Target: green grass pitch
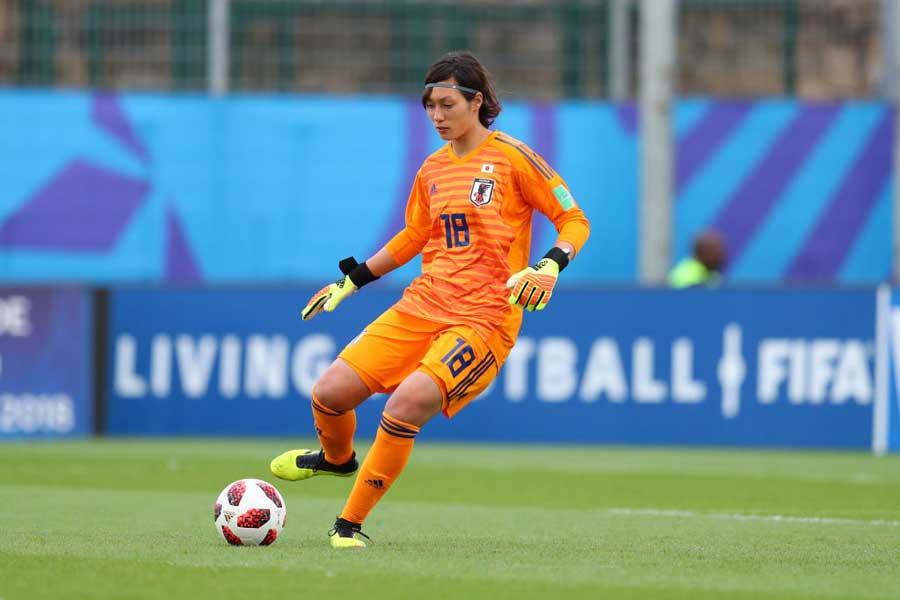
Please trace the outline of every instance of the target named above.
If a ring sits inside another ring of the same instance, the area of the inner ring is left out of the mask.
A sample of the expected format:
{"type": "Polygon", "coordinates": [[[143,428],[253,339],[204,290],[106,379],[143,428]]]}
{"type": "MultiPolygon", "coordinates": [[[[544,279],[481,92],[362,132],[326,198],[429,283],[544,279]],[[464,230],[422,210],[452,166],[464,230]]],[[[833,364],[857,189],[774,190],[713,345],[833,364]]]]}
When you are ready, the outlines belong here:
{"type": "Polygon", "coordinates": [[[325,536],[353,481],[326,477],[292,483],[275,480],[267,471],[269,458],[298,442],[281,440],[219,441],[103,440],[59,443],[11,443],[0,446],[0,599],[373,598],[604,598],[701,599],[900,598],[900,457],[875,458],[865,454],[626,448],[446,445],[420,441],[405,472],[363,528],[375,541],[366,550],[334,551],[325,536]],[[229,547],[213,527],[212,505],[219,491],[232,480],[251,476],[272,482],[284,494],[288,511],[287,529],[272,547],[229,547]]]}

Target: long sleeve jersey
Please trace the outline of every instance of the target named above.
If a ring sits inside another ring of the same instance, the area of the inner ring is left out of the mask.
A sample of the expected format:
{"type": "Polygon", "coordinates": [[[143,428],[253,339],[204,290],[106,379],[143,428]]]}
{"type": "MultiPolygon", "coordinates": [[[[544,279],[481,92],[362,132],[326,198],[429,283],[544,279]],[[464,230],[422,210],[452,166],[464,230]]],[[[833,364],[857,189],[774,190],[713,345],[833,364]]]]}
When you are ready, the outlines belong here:
{"type": "Polygon", "coordinates": [[[510,276],[527,266],[530,253],[532,222],[535,209],[547,216],[558,231],[558,240],[570,243],[578,252],[589,236],[589,223],[564,181],[540,156],[523,143],[495,130],[479,147],[462,157],[455,156],[450,143],[429,156],[418,171],[407,205],[405,227],[385,247],[400,265],[422,252],[422,274],[412,282],[394,308],[399,311],[442,323],[469,325],[491,345],[496,354],[505,356],[514,343],[521,323],[522,310],[508,303],[509,292],[505,284],[510,276]]]}

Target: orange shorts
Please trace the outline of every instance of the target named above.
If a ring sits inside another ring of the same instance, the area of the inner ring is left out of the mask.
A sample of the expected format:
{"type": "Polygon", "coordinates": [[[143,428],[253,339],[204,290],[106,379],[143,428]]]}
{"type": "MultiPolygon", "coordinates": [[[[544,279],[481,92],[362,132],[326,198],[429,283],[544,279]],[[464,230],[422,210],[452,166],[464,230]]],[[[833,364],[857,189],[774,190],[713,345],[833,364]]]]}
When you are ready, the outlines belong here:
{"type": "Polygon", "coordinates": [[[443,397],[442,411],[449,419],[486,389],[496,376],[505,357],[496,357],[487,344],[471,327],[460,325],[456,326],[433,322],[400,312],[390,308],[370,324],[342,350],[339,356],[357,372],[373,393],[389,393],[396,389],[407,376],[416,371],[421,371],[431,376],[441,390],[443,397]]]}

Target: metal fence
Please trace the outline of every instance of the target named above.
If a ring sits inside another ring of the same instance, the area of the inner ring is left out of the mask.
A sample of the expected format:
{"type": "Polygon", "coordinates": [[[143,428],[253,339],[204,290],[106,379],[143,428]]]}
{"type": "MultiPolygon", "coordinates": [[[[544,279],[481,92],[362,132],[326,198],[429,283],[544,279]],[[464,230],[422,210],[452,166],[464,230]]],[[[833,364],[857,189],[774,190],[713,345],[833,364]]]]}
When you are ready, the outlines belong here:
{"type": "Polygon", "coordinates": [[[678,45],[679,75],[677,84],[679,93],[719,95],[795,95],[812,98],[846,98],[872,96],[879,92],[882,76],[882,0],[683,0],[680,4],[678,45]]]}
{"type": "MultiPolygon", "coordinates": [[[[512,95],[531,98],[606,97],[619,85],[619,95],[634,95],[640,39],[638,20],[639,0],[437,0],[221,0],[227,11],[225,21],[211,19],[210,7],[220,0],[0,0],[0,85],[169,90],[205,90],[209,85],[211,67],[209,44],[217,33],[226,33],[227,85],[230,90],[357,93],[415,93],[430,61],[449,49],[470,48],[491,68],[501,89],[512,95]],[[215,32],[216,22],[228,30],[215,32]]],[[[796,95],[807,97],[865,97],[878,93],[881,77],[881,0],[683,0],[679,1],[677,93],[757,96],[796,95]]]]}

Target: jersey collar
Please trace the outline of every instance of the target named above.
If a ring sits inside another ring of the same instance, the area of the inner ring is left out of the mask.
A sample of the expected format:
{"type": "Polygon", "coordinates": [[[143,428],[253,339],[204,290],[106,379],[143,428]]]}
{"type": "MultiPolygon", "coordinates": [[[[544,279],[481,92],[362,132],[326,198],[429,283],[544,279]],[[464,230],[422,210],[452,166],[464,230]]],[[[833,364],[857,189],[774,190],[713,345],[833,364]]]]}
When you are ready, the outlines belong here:
{"type": "Polygon", "coordinates": [[[491,132],[489,136],[480,144],[462,157],[458,157],[452,149],[452,144],[448,142],[447,145],[447,152],[450,159],[454,162],[460,164],[466,162],[478,153],[498,135],[499,131],[496,130],[491,132]]]}

